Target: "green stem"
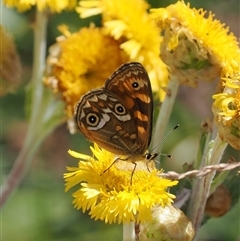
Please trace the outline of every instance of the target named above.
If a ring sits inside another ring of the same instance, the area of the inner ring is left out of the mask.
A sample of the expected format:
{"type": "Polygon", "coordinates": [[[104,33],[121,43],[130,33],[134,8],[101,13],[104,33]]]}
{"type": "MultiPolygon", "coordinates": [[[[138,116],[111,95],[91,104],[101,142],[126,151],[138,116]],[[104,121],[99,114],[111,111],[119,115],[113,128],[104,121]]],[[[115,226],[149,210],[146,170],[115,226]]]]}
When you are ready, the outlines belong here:
{"type": "Polygon", "coordinates": [[[30,85],[30,91],[31,95],[30,100],[30,114],[28,130],[24,142],[23,146],[16,160],[12,169],[8,175],[1,189],[0,204],[0,208],[5,203],[15,188],[19,185],[32,162],[34,156],[40,145],[47,135],[58,125],[63,122],[63,118],[59,118],[57,115],[56,109],[61,108],[58,101],[52,99],[50,95],[46,96],[46,91],[44,88],[42,81],[42,75],[45,67],[46,39],[47,15],[45,11],[41,12],[36,11],[36,21],[34,31],[34,53],[33,68],[32,79],[30,85]],[[51,109],[52,115],[49,115],[49,109],[51,109]]]}
{"type": "MultiPolygon", "coordinates": [[[[204,215],[204,212],[207,199],[208,198],[212,182],[216,172],[212,172],[200,179],[196,179],[193,184],[192,193],[189,205],[187,206],[189,207],[187,212],[188,216],[191,220],[194,227],[196,233],[200,226],[204,215]]],[[[228,143],[222,142],[223,141],[219,138],[218,134],[217,137],[216,137],[212,148],[209,148],[209,151],[203,157],[201,162],[201,166],[211,165],[215,165],[220,163],[223,153],[228,143]],[[210,156],[210,158],[208,161],[208,156],[210,156]]],[[[209,143],[210,145],[213,143],[209,143]]]]}
{"type": "Polygon", "coordinates": [[[160,153],[161,151],[161,146],[160,144],[164,137],[164,134],[172,111],[173,105],[175,101],[178,90],[179,83],[176,77],[177,76],[171,76],[166,93],[166,96],[162,104],[156,123],[153,137],[152,146],[153,147],[155,152],[160,153]]]}
{"type": "Polygon", "coordinates": [[[132,222],[128,224],[124,224],[123,227],[123,241],[134,241],[136,240],[135,233],[135,224],[132,222]]]}

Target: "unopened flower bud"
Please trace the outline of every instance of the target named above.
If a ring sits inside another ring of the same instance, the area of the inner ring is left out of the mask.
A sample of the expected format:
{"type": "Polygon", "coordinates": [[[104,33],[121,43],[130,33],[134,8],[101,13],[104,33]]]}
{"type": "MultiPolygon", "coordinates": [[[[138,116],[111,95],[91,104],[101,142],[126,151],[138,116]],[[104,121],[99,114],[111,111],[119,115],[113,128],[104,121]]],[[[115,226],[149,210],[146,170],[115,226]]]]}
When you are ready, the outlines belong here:
{"type": "Polygon", "coordinates": [[[227,213],[229,210],[231,206],[231,197],[230,193],[227,188],[223,185],[221,185],[216,188],[215,192],[210,195],[207,201],[205,209],[205,212],[212,217],[219,217],[227,213]]]}
{"type": "Polygon", "coordinates": [[[193,240],[195,233],[194,229],[190,221],[181,210],[169,205],[170,206],[165,206],[165,208],[158,206],[153,209],[152,214],[153,220],[150,222],[140,224],[139,229],[140,229],[139,236],[139,241],[189,241],[193,240]]]}

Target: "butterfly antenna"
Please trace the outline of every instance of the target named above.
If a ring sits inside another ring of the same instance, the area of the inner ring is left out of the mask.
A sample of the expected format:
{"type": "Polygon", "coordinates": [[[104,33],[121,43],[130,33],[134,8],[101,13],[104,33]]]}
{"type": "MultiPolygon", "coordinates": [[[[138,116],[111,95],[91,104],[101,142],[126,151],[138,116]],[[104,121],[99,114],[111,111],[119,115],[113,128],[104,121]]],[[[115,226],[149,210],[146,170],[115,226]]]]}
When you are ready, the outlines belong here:
{"type": "Polygon", "coordinates": [[[159,155],[167,157],[171,159],[172,157],[173,156],[169,154],[159,153],[159,155]]]}
{"type": "MultiPolygon", "coordinates": [[[[158,145],[153,148],[153,150],[157,148],[156,147],[162,143],[170,134],[180,126],[180,124],[178,124],[168,132],[163,138],[158,145]]],[[[165,156],[169,158],[172,158],[172,156],[168,154],[160,153],[158,153],[158,155],[165,156]]]]}

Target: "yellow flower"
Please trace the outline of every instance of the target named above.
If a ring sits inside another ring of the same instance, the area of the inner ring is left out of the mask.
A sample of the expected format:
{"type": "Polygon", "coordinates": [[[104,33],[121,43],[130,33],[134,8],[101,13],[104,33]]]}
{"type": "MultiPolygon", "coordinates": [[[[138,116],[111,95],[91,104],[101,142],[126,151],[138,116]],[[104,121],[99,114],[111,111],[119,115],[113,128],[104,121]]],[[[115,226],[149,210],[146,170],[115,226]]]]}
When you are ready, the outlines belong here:
{"type": "Polygon", "coordinates": [[[179,1],[175,4],[171,5],[166,8],[154,9],[151,10],[153,19],[156,19],[160,30],[164,33],[163,40],[161,44],[161,56],[163,60],[169,67],[172,74],[177,75],[181,83],[185,83],[194,87],[197,85],[197,80],[212,81],[221,76],[231,76],[239,71],[239,49],[236,37],[231,33],[229,33],[229,28],[220,23],[218,20],[214,19],[214,15],[210,12],[208,17],[205,17],[206,12],[202,9],[191,9],[189,3],[187,6],[183,1],[179,1]]]}
{"type": "Polygon", "coordinates": [[[52,11],[50,12],[56,12],[58,13],[64,10],[72,10],[76,6],[77,2],[76,0],[60,0],[62,1],[54,0],[10,0],[4,0],[4,4],[8,7],[16,7],[19,12],[27,11],[28,10],[32,8],[32,6],[36,6],[39,11],[43,11],[44,9],[48,8],[52,11]]]}
{"type": "Polygon", "coordinates": [[[108,0],[90,1],[87,0],[79,2],[80,7],[76,8],[81,17],[87,17],[96,14],[102,13],[103,24],[105,32],[116,39],[122,41],[120,46],[129,57],[131,61],[136,61],[142,63],[149,75],[152,85],[153,92],[158,92],[160,100],[163,100],[165,93],[163,90],[167,85],[168,79],[168,73],[165,65],[159,57],[160,51],[159,47],[160,45],[161,39],[158,28],[154,22],[150,17],[147,11],[149,7],[145,1],[141,0],[120,0],[116,1],[108,0]]]}
{"type": "Polygon", "coordinates": [[[47,62],[47,67],[44,82],[48,85],[52,87],[55,92],[60,92],[67,106],[67,113],[70,118],[73,116],[75,106],[79,100],[81,96],[91,89],[103,86],[106,79],[112,74],[115,69],[128,60],[125,54],[119,48],[119,43],[112,38],[104,34],[102,29],[93,27],[87,28],[83,28],[78,32],[72,34],[68,32],[67,27],[63,26],[60,28],[64,35],[58,38],[56,43],[50,49],[50,53],[47,62]]]}
{"type": "Polygon", "coordinates": [[[177,184],[177,181],[173,181],[159,177],[160,171],[158,171],[152,163],[148,164],[146,160],[141,157],[137,160],[133,160],[137,163],[136,169],[133,174],[134,165],[130,160],[126,161],[120,159],[113,165],[112,165],[116,157],[112,153],[100,148],[96,144],[91,149],[95,158],[71,151],[68,152],[76,158],[81,159],[77,168],[68,167],[69,172],[64,175],[66,183],[66,191],[78,184],[79,189],[73,193],[75,208],[80,209],[84,212],[89,210],[89,215],[96,220],[99,219],[108,223],[114,223],[143,222],[151,220],[151,210],[154,206],[159,205],[163,206],[171,204],[175,196],[167,192],[168,188],[177,184]]]}
{"type": "Polygon", "coordinates": [[[223,78],[224,83],[225,87],[223,93],[217,94],[213,96],[214,102],[212,108],[214,114],[214,118],[215,122],[218,127],[218,131],[220,136],[222,140],[226,141],[234,148],[240,150],[240,73],[230,78],[223,78]]]}

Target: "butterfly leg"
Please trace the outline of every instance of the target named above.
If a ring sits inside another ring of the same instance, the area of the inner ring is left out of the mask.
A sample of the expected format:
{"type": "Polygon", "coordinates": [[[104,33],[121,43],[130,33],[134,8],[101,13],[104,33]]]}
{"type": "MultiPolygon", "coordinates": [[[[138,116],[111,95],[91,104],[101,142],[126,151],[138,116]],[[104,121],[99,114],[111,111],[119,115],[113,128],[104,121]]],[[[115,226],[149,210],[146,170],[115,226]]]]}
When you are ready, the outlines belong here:
{"type": "MultiPolygon", "coordinates": [[[[101,175],[102,175],[110,169],[117,161],[122,160],[120,161],[125,161],[129,159],[122,159],[118,157],[119,158],[116,158],[113,162],[108,168],[103,171],[101,175]]],[[[130,183],[132,186],[132,183],[133,175],[136,169],[137,165],[137,163],[136,162],[132,162],[134,165],[133,172],[132,170],[130,183]]]]}
{"type": "Polygon", "coordinates": [[[145,155],[145,159],[147,160],[147,165],[146,163],[147,169],[150,173],[151,172],[149,168],[149,166],[148,166],[151,161],[156,161],[154,160],[158,155],[158,153],[152,153],[154,154],[148,153],[145,155]]]}
{"type": "Polygon", "coordinates": [[[148,172],[151,172],[148,165],[149,163],[148,161],[146,165],[148,172]]]}
{"type": "Polygon", "coordinates": [[[132,183],[133,175],[136,169],[137,165],[137,163],[135,162],[131,162],[135,165],[134,166],[133,170],[131,174],[131,178],[130,183],[132,187],[132,183]]]}
{"type": "Polygon", "coordinates": [[[120,158],[116,158],[110,166],[106,169],[105,169],[101,175],[105,173],[107,171],[119,160],[120,160],[120,158]]]}

